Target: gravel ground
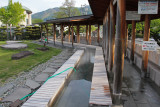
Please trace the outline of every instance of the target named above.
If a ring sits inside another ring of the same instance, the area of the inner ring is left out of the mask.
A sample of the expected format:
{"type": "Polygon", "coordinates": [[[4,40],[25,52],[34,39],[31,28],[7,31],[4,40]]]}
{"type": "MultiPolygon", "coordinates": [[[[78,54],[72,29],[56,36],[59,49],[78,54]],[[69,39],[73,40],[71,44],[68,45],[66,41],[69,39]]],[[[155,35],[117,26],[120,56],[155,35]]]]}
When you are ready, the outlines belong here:
{"type": "MultiPolygon", "coordinates": [[[[27,88],[28,88],[25,84],[27,79],[35,80],[34,79],[35,77],[40,74],[48,67],[50,67],[52,65],[56,64],[57,61],[61,60],[62,63],[59,64],[59,67],[54,68],[57,70],[70,56],[72,56],[75,51],[76,50],[74,50],[70,48],[66,48],[58,46],[55,47],[58,48],[62,49],[62,51],[59,55],[55,56],[54,56],[49,60],[48,61],[33,68],[33,69],[28,72],[22,72],[16,76],[12,77],[14,78],[9,78],[4,85],[0,84],[0,87],[1,89],[6,86],[11,85],[13,86],[9,88],[8,88],[6,92],[4,94],[0,95],[0,101],[6,97],[7,96],[13,93],[16,89],[20,87],[27,88]]],[[[7,107],[13,102],[3,102],[5,103],[0,102],[0,107],[2,106],[3,107],[7,107]]],[[[53,47],[55,46],[52,44],[48,44],[48,46],[53,47]]],[[[35,43],[40,44],[42,45],[43,43],[38,42],[34,42],[35,43]]],[[[39,84],[43,85],[43,82],[39,82],[39,84]]],[[[33,93],[36,90],[32,90],[33,93]]],[[[50,76],[54,74],[50,74],[49,76],[50,76]]]]}

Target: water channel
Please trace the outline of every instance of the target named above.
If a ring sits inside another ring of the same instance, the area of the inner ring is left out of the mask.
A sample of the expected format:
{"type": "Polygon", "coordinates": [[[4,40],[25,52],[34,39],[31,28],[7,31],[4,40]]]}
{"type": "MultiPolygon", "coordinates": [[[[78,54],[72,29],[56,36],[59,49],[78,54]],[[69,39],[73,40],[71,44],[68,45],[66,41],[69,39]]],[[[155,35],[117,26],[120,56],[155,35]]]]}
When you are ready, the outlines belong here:
{"type": "Polygon", "coordinates": [[[53,106],[54,107],[88,107],[89,105],[89,101],[90,93],[92,78],[94,62],[95,53],[95,49],[91,49],[87,48],[84,53],[84,54],[80,60],[80,61],[76,68],[77,71],[72,74],[69,80],[69,81],[64,89],[62,93],[59,97],[57,101],[53,106]]]}

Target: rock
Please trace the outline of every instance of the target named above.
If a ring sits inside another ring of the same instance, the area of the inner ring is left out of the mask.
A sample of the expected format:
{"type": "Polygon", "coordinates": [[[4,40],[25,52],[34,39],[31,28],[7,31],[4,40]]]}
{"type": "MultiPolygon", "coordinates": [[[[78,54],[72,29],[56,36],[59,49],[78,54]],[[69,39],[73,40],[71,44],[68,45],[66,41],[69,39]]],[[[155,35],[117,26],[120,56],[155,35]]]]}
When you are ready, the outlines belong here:
{"type": "Polygon", "coordinates": [[[13,44],[9,44],[3,45],[0,47],[7,49],[22,49],[27,48],[27,44],[17,43],[13,44]]]}
{"type": "Polygon", "coordinates": [[[46,81],[49,75],[47,74],[42,73],[42,74],[39,75],[35,77],[35,81],[39,82],[43,82],[46,81]]]}
{"type": "Polygon", "coordinates": [[[22,51],[22,52],[12,55],[12,60],[15,60],[23,58],[30,55],[33,55],[35,53],[28,51],[22,51]]]}
{"type": "Polygon", "coordinates": [[[46,51],[50,49],[47,47],[40,47],[36,49],[39,49],[37,50],[46,51]]]}
{"type": "Polygon", "coordinates": [[[31,93],[31,89],[25,88],[19,88],[17,89],[11,94],[2,100],[2,102],[14,102],[18,99],[20,99],[25,96],[31,93]]]}
{"type": "Polygon", "coordinates": [[[25,85],[29,86],[31,89],[35,89],[39,87],[40,85],[40,84],[32,80],[29,79],[27,80],[25,85]]]}
{"type": "Polygon", "coordinates": [[[56,72],[56,69],[52,68],[47,68],[43,71],[41,72],[45,73],[52,74],[56,72]]]}
{"type": "Polygon", "coordinates": [[[0,89],[0,97],[2,95],[10,89],[14,87],[13,86],[12,84],[9,84],[1,88],[0,89]]]}

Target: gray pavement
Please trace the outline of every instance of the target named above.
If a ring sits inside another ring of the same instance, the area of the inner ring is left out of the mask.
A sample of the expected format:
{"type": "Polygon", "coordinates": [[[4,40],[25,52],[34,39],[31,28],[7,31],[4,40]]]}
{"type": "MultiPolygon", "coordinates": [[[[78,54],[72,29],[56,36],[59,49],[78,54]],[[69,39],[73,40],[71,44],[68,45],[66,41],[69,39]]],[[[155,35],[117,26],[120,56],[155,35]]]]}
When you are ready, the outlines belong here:
{"type": "Polygon", "coordinates": [[[155,85],[148,79],[141,79],[140,74],[137,69],[126,60],[124,62],[123,82],[122,89],[123,96],[122,94],[122,102],[124,106],[125,107],[160,107],[160,97],[159,92],[156,91],[159,90],[160,92],[160,89],[155,89],[159,87],[152,87],[155,85]]]}

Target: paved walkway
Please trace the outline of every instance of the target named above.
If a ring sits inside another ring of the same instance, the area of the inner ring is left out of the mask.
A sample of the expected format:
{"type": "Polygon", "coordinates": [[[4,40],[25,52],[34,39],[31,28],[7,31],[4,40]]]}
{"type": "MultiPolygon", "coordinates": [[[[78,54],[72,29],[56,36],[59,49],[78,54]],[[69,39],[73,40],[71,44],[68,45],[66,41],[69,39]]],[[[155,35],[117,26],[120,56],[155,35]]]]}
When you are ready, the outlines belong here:
{"type": "MultiPolygon", "coordinates": [[[[28,72],[23,72],[18,75],[17,75],[16,79],[14,79],[8,80],[4,86],[1,86],[0,84],[0,107],[7,107],[13,102],[36,90],[41,86],[48,77],[53,75],[74,52],[74,50],[72,49],[63,49],[63,50],[59,55],[55,56],[54,56],[49,60],[46,62],[35,67],[31,70],[28,72]]],[[[54,47],[52,43],[51,47],[54,47]]],[[[41,44],[43,45],[43,43],[38,43],[41,44]]],[[[60,46],[59,48],[61,48],[60,46]]]]}
{"type": "Polygon", "coordinates": [[[157,88],[159,87],[155,87],[155,85],[150,80],[146,79],[141,79],[140,74],[137,69],[126,60],[125,59],[124,66],[123,79],[122,92],[123,94],[122,99],[124,106],[125,107],[160,107],[160,95],[157,91],[158,89],[160,93],[160,89],[157,88]]]}

